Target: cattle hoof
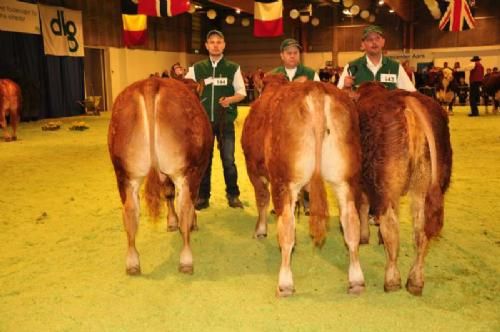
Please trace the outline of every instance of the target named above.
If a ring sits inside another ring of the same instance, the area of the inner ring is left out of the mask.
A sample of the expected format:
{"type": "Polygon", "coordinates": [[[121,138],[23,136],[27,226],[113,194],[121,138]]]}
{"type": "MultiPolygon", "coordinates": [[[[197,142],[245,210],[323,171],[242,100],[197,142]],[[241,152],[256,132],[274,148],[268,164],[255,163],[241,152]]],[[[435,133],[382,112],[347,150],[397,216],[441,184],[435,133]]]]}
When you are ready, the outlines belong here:
{"type": "Polygon", "coordinates": [[[409,279],[408,282],[406,284],[406,288],[409,293],[415,296],[421,296],[422,294],[423,286],[414,285],[409,279]]]}
{"type": "Polygon", "coordinates": [[[254,238],[258,240],[263,240],[263,239],[267,238],[267,234],[265,233],[261,234],[254,234],[254,238]]]}
{"type": "Polygon", "coordinates": [[[295,291],[294,287],[292,286],[288,286],[281,288],[279,285],[276,290],[276,297],[280,298],[289,297],[293,295],[295,291]]]}
{"type": "Polygon", "coordinates": [[[4,138],[5,142],[9,142],[13,140],[12,139],[11,137],[6,137],[4,138]]]}
{"type": "Polygon", "coordinates": [[[178,226],[176,225],[168,225],[167,228],[167,232],[174,232],[178,230],[178,226]]]}
{"type": "Polygon", "coordinates": [[[360,244],[363,245],[369,244],[369,237],[365,238],[366,237],[361,237],[360,240],[360,244]]]}
{"type": "Polygon", "coordinates": [[[131,276],[136,276],[141,274],[141,270],[140,266],[132,266],[134,267],[130,267],[126,268],[126,273],[131,276]]]}
{"type": "Polygon", "coordinates": [[[194,271],[193,266],[191,265],[184,265],[180,264],[178,270],[182,273],[192,275],[194,271]]]}
{"type": "Polygon", "coordinates": [[[350,285],[348,291],[349,294],[355,295],[359,295],[364,291],[365,287],[365,285],[363,284],[357,284],[353,285],[350,285]]]}
{"type": "Polygon", "coordinates": [[[200,228],[196,225],[194,225],[191,227],[191,231],[198,231],[199,229],[200,228]]]}
{"type": "Polygon", "coordinates": [[[397,291],[401,289],[401,283],[396,283],[392,284],[384,284],[384,291],[387,292],[392,292],[397,291]]]}

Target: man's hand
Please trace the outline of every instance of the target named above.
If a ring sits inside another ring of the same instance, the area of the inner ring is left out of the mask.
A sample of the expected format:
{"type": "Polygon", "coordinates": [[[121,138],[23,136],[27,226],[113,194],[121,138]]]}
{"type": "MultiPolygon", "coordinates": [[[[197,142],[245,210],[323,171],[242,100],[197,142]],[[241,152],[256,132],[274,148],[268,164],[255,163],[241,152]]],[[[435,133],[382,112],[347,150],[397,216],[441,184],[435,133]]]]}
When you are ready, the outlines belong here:
{"type": "Polygon", "coordinates": [[[354,84],[354,80],[355,78],[354,76],[346,75],[344,79],[344,83],[343,88],[347,89],[351,89],[352,88],[354,84]]]}
{"type": "Polygon", "coordinates": [[[231,102],[231,97],[222,97],[219,99],[219,103],[222,107],[226,108],[230,106],[231,102]]]}

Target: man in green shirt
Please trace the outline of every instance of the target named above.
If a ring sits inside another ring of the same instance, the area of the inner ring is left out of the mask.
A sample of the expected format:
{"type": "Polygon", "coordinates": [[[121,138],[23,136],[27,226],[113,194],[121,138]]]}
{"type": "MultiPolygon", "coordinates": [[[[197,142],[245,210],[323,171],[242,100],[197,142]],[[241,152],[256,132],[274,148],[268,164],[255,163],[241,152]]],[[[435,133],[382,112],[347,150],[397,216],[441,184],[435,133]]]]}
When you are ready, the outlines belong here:
{"type": "Polygon", "coordinates": [[[409,78],[404,69],[398,62],[388,57],[383,56],[383,48],[385,45],[384,33],[381,27],[372,25],[365,28],[363,32],[361,44],[362,50],[366,53],[361,57],[354,60],[344,67],[344,70],[339,79],[338,87],[347,89],[356,88],[363,82],[370,81],[378,81],[385,85],[387,89],[403,89],[409,91],[417,91],[409,78]]]}
{"type": "MultiPolygon", "coordinates": [[[[234,121],[237,116],[236,104],[245,98],[246,92],[244,82],[239,65],[224,58],[223,53],[225,46],[224,34],[217,30],[212,30],[208,32],[205,45],[209,54],[209,58],[195,63],[189,70],[185,77],[187,79],[192,79],[198,82],[203,81],[204,87],[201,97],[201,101],[212,125],[213,134],[217,140],[223,167],[224,177],[226,185],[226,196],[230,207],[237,208],[244,208],[239,198],[240,192],[237,183],[237,170],[234,157],[235,145],[235,136],[234,121]]],[[[208,208],[211,191],[211,179],[212,155],[210,161],[201,183],[199,193],[199,197],[195,205],[196,210],[208,208]]]]}
{"type": "Polygon", "coordinates": [[[286,76],[290,82],[300,77],[305,77],[309,80],[320,81],[318,74],[310,68],[300,64],[300,52],[302,51],[302,47],[297,40],[290,38],[283,40],[280,46],[280,55],[282,62],[282,66],[277,67],[272,70],[271,73],[280,73],[286,76]]]}

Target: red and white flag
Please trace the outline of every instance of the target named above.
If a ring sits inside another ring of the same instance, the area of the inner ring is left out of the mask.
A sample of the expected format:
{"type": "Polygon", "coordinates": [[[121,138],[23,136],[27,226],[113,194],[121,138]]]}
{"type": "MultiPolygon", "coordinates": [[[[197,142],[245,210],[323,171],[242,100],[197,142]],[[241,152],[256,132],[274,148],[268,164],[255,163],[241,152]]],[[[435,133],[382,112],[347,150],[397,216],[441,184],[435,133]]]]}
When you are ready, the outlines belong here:
{"type": "Polygon", "coordinates": [[[138,13],[150,16],[175,16],[187,12],[189,8],[190,4],[190,0],[138,0],[138,13]]]}
{"type": "Polygon", "coordinates": [[[472,14],[469,6],[466,0],[450,0],[450,4],[442,17],[439,26],[440,30],[452,31],[456,32],[475,28],[476,22],[472,14]]]}
{"type": "Polygon", "coordinates": [[[275,37],[283,35],[283,20],[282,16],[283,10],[283,5],[282,0],[254,0],[254,36],[259,37],[275,37]]]}

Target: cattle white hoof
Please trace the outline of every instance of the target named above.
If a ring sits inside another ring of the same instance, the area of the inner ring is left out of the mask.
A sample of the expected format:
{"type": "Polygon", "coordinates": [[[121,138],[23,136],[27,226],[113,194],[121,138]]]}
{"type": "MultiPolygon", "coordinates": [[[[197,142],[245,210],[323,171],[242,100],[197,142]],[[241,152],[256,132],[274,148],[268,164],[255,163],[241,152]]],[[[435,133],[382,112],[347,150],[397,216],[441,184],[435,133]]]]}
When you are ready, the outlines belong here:
{"type": "Polygon", "coordinates": [[[258,240],[261,240],[267,238],[267,233],[255,233],[253,237],[258,240]]]}
{"type": "Polygon", "coordinates": [[[413,282],[409,279],[406,284],[406,288],[409,293],[415,296],[421,296],[422,294],[423,288],[423,284],[422,286],[413,284],[413,282]]]}
{"type": "Polygon", "coordinates": [[[294,287],[292,286],[286,286],[282,287],[278,286],[276,290],[276,297],[281,298],[285,297],[289,297],[293,295],[295,291],[294,287]]]}
{"type": "Polygon", "coordinates": [[[359,295],[364,291],[365,287],[365,285],[363,284],[354,284],[349,286],[348,293],[354,295],[359,295]]]}
{"type": "Polygon", "coordinates": [[[127,267],[126,269],[126,273],[131,276],[136,276],[141,274],[141,270],[140,266],[133,266],[131,267],[127,267]]]}
{"type": "Polygon", "coordinates": [[[182,273],[192,275],[194,271],[193,266],[191,265],[184,265],[180,264],[178,270],[182,273]]]}

